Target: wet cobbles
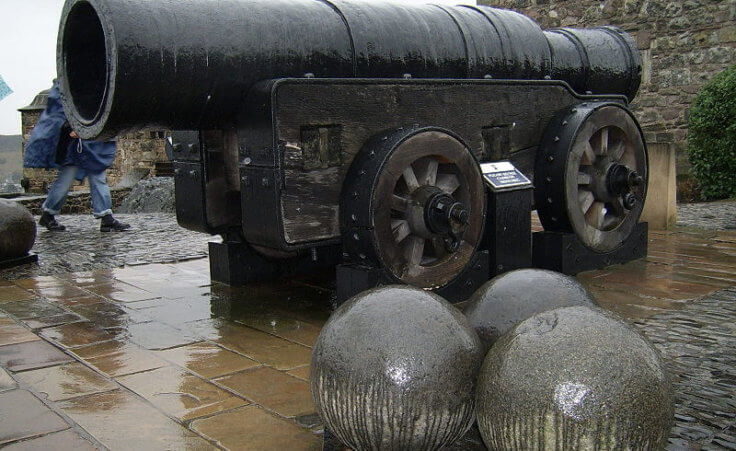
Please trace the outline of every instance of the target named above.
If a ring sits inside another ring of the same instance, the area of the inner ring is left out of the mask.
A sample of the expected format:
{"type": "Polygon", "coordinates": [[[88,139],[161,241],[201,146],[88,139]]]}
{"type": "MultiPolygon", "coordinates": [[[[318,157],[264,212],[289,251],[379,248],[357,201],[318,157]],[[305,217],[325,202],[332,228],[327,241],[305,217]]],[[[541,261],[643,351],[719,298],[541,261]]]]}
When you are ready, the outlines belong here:
{"type": "Polygon", "coordinates": [[[681,226],[705,229],[717,229],[736,230],[736,201],[721,201],[697,203],[681,204],[677,204],[677,223],[681,226]]]}
{"type": "Polygon", "coordinates": [[[8,279],[61,274],[132,265],[179,261],[207,256],[207,244],[213,237],[181,228],[177,225],[175,215],[166,213],[152,213],[132,215],[115,215],[119,220],[132,224],[129,231],[118,233],[104,233],[99,231],[99,222],[90,215],[61,215],[56,218],[67,227],[67,231],[48,231],[39,226],[36,242],[31,251],[39,255],[38,264],[29,264],[11,269],[0,270],[0,277],[8,279]]]}
{"type": "Polygon", "coordinates": [[[679,310],[672,310],[634,323],[652,341],[662,354],[671,372],[675,377],[676,415],[669,449],[694,448],[717,448],[736,449],[736,321],[736,290],[728,289],[712,294],[679,310]]]}
{"type": "MultiPolygon", "coordinates": [[[[117,267],[127,259],[119,256],[73,263],[73,272],[40,265],[34,274],[0,272],[0,412],[13,420],[0,426],[0,446],[19,449],[50,446],[60,449],[217,449],[320,449],[323,429],[308,390],[311,348],[332,310],[335,282],[325,275],[236,288],[210,283],[207,259],[117,267]],[[28,408],[39,421],[29,421],[16,411],[28,408]]],[[[676,427],[671,430],[670,449],[734,449],[736,437],[736,231],[680,229],[668,232],[650,232],[650,251],[647,259],[578,275],[578,279],[597,297],[601,305],[633,321],[663,354],[677,381],[676,427]]],[[[147,241],[136,244],[136,235],[116,234],[114,240],[128,241],[117,249],[133,249],[136,256],[147,246],[156,252],[169,253],[175,258],[206,250],[206,236],[197,244],[185,237],[173,244],[174,219],[155,215],[147,219],[165,221],[169,225],[148,236],[171,235],[157,244],[147,241]]],[[[485,450],[475,428],[450,449],[485,450]]],[[[74,239],[85,240],[97,232],[90,218],[70,218],[65,224],[85,224],[74,239]]],[[[53,236],[42,231],[41,242],[53,236]]]]}

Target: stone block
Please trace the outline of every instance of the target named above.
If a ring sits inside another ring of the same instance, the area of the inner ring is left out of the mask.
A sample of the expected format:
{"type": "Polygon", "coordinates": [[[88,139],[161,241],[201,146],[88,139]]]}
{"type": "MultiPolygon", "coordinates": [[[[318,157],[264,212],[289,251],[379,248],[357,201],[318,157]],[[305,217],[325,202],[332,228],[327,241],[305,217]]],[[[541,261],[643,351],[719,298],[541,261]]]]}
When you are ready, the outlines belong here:
{"type": "Polygon", "coordinates": [[[664,143],[650,143],[648,147],[649,157],[649,179],[647,196],[641,217],[641,221],[647,221],[652,230],[665,230],[675,226],[677,218],[676,209],[676,173],[675,164],[676,160],[674,146],[664,143]]]}

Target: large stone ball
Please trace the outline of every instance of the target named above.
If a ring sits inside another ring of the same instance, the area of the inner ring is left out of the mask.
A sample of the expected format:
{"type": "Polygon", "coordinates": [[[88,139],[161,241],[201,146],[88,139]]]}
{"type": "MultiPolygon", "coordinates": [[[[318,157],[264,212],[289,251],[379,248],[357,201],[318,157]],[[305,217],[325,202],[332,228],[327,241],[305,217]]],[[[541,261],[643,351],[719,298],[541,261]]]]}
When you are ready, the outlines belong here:
{"type": "Polygon", "coordinates": [[[477,407],[478,422],[482,437],[489,449],[520,450],[547,449],[633,449],[638,450],[661,449],[665,446],[674,417],[674,404],[671,383],[659,354],[653,346],[631,326],[610,313],[594,307],[574,306],[543,312],[525,320],[496,342],[485,358],[478,382],[477,407]]]}
{"type": "Polygon", "coordinates": [[[311,373],[311,389],[315,405],[327,428],[346,445],[355,450],[382,449],[410,450],[417,449],[438,449],[455,441],[467,431],[474,421],[474,395],[477,376],[483,357],[480,341],[461,313],[439,296],[419,289],[403,286],[388,286],[367,291],[352,298],[334,312],[322,330],[313,351],[311,373]]]}
{"type": "Polygon", "coordinates": [[[553,271],[537,269],[520,269],[497,276],[479,288],[470,299],[464,312],[471,325],[477,332],[486,349],[489,349],[498,338],[522,321],[537,313],[562,307],[578,305],[597,305],[593,297],[584,286],[571,277],[553,271]]]}
{"type": "Polygon", "coordinates": [[[5,259],[21,257],[27,255],[30,250],[33,246],[36,236],[36,225],[33,217],[29,211],[23,205],[0,198],[0,259],[5,259]]]}

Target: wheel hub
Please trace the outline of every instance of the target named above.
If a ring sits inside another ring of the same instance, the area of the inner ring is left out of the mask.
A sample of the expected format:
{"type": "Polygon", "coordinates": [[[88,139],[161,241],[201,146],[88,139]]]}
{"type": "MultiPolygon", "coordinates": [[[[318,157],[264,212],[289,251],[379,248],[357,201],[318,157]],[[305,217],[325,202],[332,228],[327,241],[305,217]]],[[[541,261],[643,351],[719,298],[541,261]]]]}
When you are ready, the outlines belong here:
{"type": "Polygon", "coordinates": [[[642,177],[635,171],[621,164],[613,163],[608,169],[606,178],[607,180],[607,188],[609,193],[616,197],[625,195],[635,188],[639,186],[643,183],[642,177]]]}
{"type": "Polygon", "coordinates": [[[412,233],[427,239],[440,237],[444,240],[447,251],[452,252],[456,251],[469,220],[469,213],[464,204],[435,186],[422,186],[414,191],[411,196],[406,217],[412,233]]]}

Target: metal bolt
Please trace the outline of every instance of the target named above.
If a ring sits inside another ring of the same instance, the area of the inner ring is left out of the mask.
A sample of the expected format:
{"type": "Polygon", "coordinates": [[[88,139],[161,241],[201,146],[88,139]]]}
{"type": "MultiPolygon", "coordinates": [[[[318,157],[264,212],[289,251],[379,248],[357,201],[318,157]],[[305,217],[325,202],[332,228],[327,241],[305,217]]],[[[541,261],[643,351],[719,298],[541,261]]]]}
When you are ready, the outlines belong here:
{"type": "Polygon", "coordinates": [[[554,156],[550,155],[547,158],[549,162],[555,161],[554,160],[554,156]]]}
{"type": "Polygon", "coordinates": [[[309,72],[304,74],[304,78],[306,78],[310,79],[315,77],[314,73],[309,72]]]}
{"type": "Polygon", "coordinates": [[[555,136],[553,140],[555,141],[553,142],[557,142],[561,140],[560,139],[559,136],[555,136]]]}
{"type": "Polygon", "coordinates": [[[263,177],[262,180],[262,186],[265,187],[269,187],[270,185],[270,181],[267,177],[263,177]]]}

